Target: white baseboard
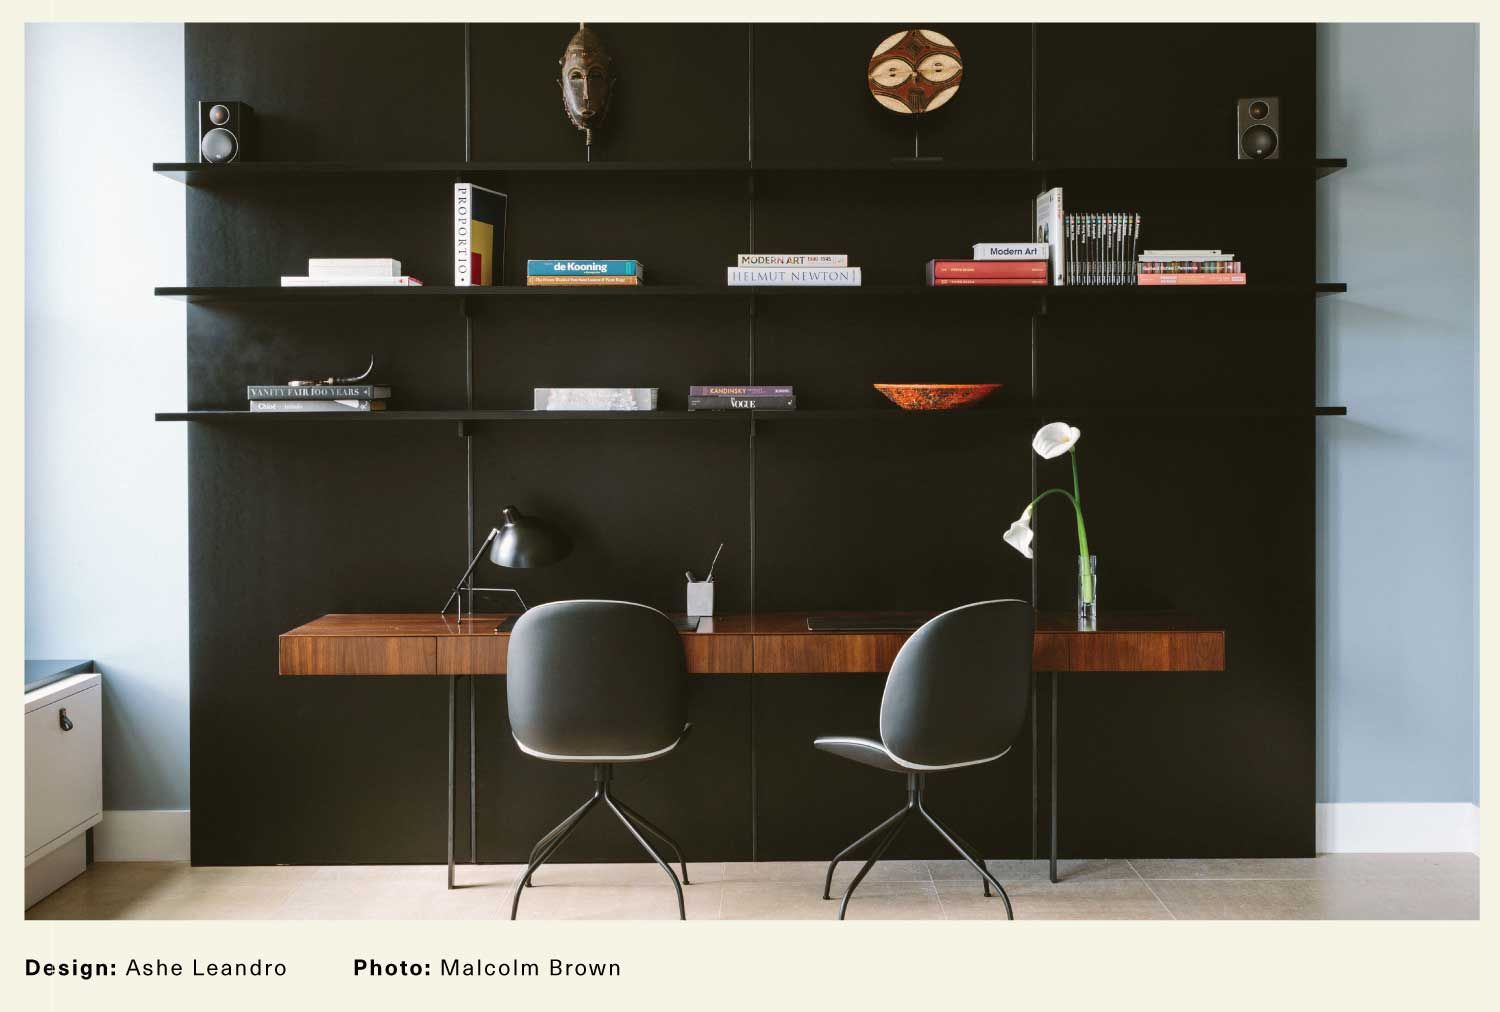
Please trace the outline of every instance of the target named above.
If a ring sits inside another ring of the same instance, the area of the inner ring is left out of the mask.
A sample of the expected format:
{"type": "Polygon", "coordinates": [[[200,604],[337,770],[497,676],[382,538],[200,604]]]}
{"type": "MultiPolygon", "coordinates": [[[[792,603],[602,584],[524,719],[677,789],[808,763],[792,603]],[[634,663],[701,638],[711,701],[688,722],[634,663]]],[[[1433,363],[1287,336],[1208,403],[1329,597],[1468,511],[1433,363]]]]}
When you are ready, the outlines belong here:
{"type": "Polygon", "coordinates": [[[1466,803],[1322,803],[1316,805],[1316,848],[1319,853],[1398,852],[1420,853],[1459,852],[1479,853],[1479,807],[1466,803]]]}
{"type": "Polygon", "coordinates": [[[105,810],[102,821],[94,830],[94,860],[99,861],[186,861],[190,859],[190,812],[186,810],[157,810],[139,811],[105,810]]]}

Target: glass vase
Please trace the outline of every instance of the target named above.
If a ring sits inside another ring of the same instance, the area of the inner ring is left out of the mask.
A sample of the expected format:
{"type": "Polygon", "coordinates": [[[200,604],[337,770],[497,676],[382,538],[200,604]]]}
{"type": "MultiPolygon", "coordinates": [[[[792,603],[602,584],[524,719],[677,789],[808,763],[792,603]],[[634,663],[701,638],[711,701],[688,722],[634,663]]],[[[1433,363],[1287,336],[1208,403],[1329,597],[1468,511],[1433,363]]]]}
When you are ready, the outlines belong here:
{"type": "Polygon", "coordinates": [[[1098,601],[1097,556],[1091,555],[1086,558],[1078,557],[1077,602],[1077,630],[1082,631],[1097,631],[1098,601]]]}

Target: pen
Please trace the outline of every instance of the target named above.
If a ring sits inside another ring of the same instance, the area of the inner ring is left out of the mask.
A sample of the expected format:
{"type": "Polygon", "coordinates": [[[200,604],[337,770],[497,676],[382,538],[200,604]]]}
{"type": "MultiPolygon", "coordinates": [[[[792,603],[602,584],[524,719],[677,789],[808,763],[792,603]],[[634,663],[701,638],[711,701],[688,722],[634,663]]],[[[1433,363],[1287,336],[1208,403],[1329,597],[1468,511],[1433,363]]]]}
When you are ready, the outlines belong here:
{"type": "Polygon", "coordinates": [[[705,582],[712,582],[713,578],[713,574],[717,561],[724,546],[722,542],[716,551],[710,566],[705,582]]]}

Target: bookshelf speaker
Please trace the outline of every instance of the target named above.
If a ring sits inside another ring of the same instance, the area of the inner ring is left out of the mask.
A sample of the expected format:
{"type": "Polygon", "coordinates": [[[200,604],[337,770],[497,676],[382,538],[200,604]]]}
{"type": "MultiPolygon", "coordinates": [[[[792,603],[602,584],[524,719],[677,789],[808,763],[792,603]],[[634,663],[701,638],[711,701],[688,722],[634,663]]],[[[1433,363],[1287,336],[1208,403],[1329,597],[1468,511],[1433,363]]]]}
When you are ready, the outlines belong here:
{"type": "Polygon", "coordinates": [[[1278,159],[1280,155],[1279,134],[1280,130],[1279,97],[1252,97],[1239,99],[1237,103],[1237,151],[1239,160],[1257,160],[1278,159]]]}
{"type": "Polygon", "coordinates": [[[200,161],[213,164],[225,164],[245,158],[251,109],[247,104],[235,101],[199,101],[198,108],[200,135],[200,161]]]}

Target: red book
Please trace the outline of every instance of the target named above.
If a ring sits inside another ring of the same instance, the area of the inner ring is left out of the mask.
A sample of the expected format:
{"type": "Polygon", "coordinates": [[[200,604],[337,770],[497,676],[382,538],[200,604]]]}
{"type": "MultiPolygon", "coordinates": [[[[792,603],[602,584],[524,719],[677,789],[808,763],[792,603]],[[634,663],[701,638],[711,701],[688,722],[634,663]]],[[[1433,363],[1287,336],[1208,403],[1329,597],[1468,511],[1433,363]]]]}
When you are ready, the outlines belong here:
{"type": "Polygon", "coordinates": [[[930,280],[929,284],[936,287],[953,286],[973,287],[988,286],[1046,286],[1049,278],[1044,274],[1038,277],[985,278],[967,277],[938,277],[930,280]]]}
{"type": "Polygon", "coordinates": [[[1138,274],[1138,284],[1142,286],[1230,286],[1245,285],[1247,276],[1242,273],[1234,274],[1138,274]]]}
{"type": "Polygon", "coordinates": [[[1013,261],[942,260],[936,259],[927,263],[927,278],[929,282],[942,278],[974,278],[997,279],[1026,278],[1046,278],[1048,273],[1048,264],[1047,260],[1013,261]]]}

